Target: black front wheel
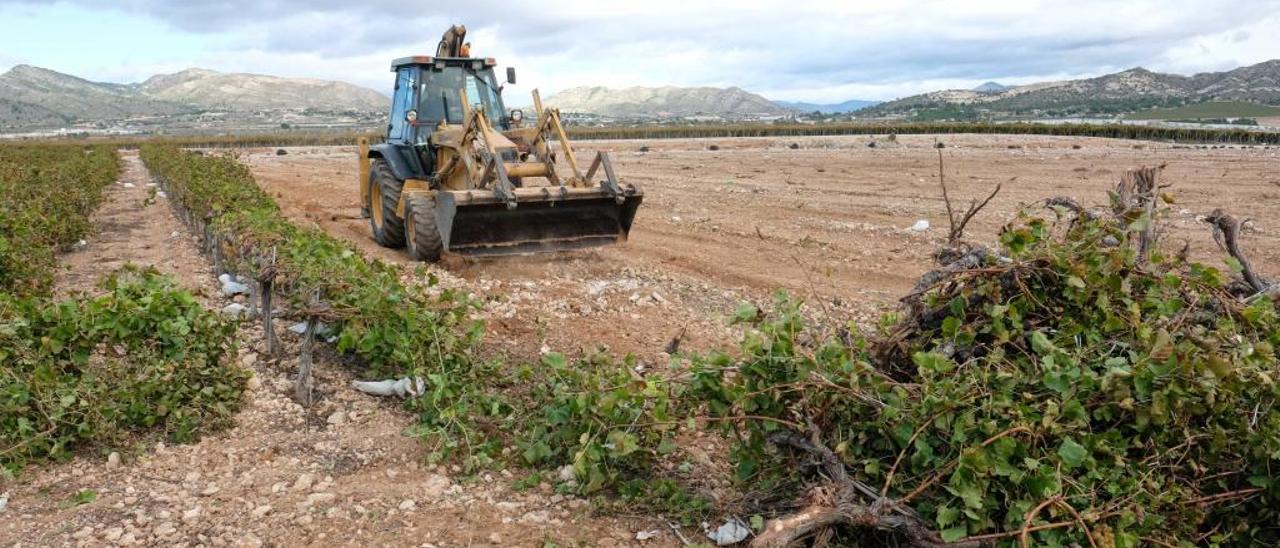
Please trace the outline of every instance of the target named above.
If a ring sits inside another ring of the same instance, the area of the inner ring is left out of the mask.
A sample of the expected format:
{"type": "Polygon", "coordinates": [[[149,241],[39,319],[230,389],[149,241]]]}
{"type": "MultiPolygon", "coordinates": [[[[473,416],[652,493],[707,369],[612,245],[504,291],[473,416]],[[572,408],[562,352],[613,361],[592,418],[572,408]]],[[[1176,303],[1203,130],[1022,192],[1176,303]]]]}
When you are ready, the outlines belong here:
{"type": "Polygon", "coordinates": [[[374,159],[371,164],[369,186],[369,218],[373,239],[380,245],[390,248],[398,248],[406,245],[404,220],[397,215],[396,211],[402,188],[403,182],[396,178],[384,160],[374,159]]]}
{"type": "Polygon", "coordinates": [[[415,260],[435,262],[439,260],[443,252],[443,242],[436,223],[435,208],[435,199],[431,197],[415,197],[406,202],[405,210],[405,226],[408,252],[415,260]]]}

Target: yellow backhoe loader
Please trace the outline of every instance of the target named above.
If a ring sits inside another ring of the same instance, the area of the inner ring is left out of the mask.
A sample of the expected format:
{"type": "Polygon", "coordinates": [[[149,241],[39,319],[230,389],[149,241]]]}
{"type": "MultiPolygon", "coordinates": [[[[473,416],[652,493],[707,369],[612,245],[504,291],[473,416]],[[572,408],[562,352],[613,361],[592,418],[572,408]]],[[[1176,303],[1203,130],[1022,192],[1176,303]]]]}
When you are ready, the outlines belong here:
{"type": "MultiPolygon", "coordinates": [[[[532,93],[534,116],[527,120],[520,109],[505,110],[492,58],[470,58],[465,26],[454,26],[444,34],[435,56],[415,56],[394,60],[391,69],[397,75],[385,142],[372,146],[363,138],[359,147],[359,176],[362,213],[369,218],[374,240],[385,247],[407,247],[411,257],[432,262],[449,253],[484,256],[563,250],[625,242],[644,193],[638,186],[619,182],[608,155],[599,151],[583,167],[567,136],[558,109],[544,107],[536,90],[532,93]]],[[[515,83],[515,71],[508,67],[506,82],[515,83]]]]}

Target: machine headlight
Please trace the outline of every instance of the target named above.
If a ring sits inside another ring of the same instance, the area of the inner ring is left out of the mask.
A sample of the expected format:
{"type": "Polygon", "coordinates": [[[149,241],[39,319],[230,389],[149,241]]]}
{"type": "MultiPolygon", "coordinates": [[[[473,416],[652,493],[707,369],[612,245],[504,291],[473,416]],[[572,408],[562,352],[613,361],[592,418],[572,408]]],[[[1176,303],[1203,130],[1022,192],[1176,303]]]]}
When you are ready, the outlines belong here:
{"type": "Polygon", "coordinates": [[[521,122],[523,119],[523,113],[521,109],[512,109],[510,112],[510,120],[517,123],[521,122]]]}
{"type": "Polygon", "coordinates": [[[406,120],[411,123],[415,122],[418,118],[418,114],[416,110],[410,110],[406,112],[406,120]]]}

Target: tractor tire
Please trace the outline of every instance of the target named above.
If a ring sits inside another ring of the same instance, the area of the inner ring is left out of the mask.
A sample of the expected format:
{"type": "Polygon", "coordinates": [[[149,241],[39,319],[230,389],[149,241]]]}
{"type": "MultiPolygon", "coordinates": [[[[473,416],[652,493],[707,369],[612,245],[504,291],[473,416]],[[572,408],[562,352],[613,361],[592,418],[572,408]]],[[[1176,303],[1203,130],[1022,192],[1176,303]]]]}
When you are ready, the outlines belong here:
{"type": "Polygon", "coordinates": [[[443,252],[443,242],[436,223],[435,210],[435,199],[431,197],[413,197],[405,204],[405,223],[407,250],[410,256],[416,260],[434,262],[440,260],[443,252]]]}
{"type": "Polygon", "coordinates": [[[405,246],[405,235],[404,220],[397,215],[396,211],[404,181],[397,179],[385,161],[381,159],[374,159],[371,164],[369,185],[370,225],[373,238],[379,245],[390,248],[399,248],[405,246]]]}

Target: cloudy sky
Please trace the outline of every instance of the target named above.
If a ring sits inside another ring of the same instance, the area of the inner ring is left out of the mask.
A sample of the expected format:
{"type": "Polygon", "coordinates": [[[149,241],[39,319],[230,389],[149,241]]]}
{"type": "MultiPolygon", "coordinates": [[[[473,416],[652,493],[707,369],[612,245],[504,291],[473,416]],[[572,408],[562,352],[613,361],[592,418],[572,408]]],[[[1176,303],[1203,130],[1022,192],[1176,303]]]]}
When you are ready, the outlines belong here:
{"type": "Polygon", "coordinates": [[[834,102],[849,99],[887,99],[943,88],[968,88],[989,80],[1011,84],[1099,75],[1137,66],[1184,74],[1228,69],[1280,57],[1280,0],[1190,1],[1168,0],[1095,1],[771,0],[578,0],[430,2],[419,0],[275,0],[168,1],[162,0],[0,0],[0,71],[23,62],[100,81],[135,82],[154,74],[198,66],[217,70],[344,80],[387,92],[391,83],[389,59],[415,53],[432,53],[442,31],[451,23],[467,24],[474,53],[518,68],[521,93],[538,86],[546,93],[573,86],[689,85],[738,86],[774,99],[834,102]]]}

